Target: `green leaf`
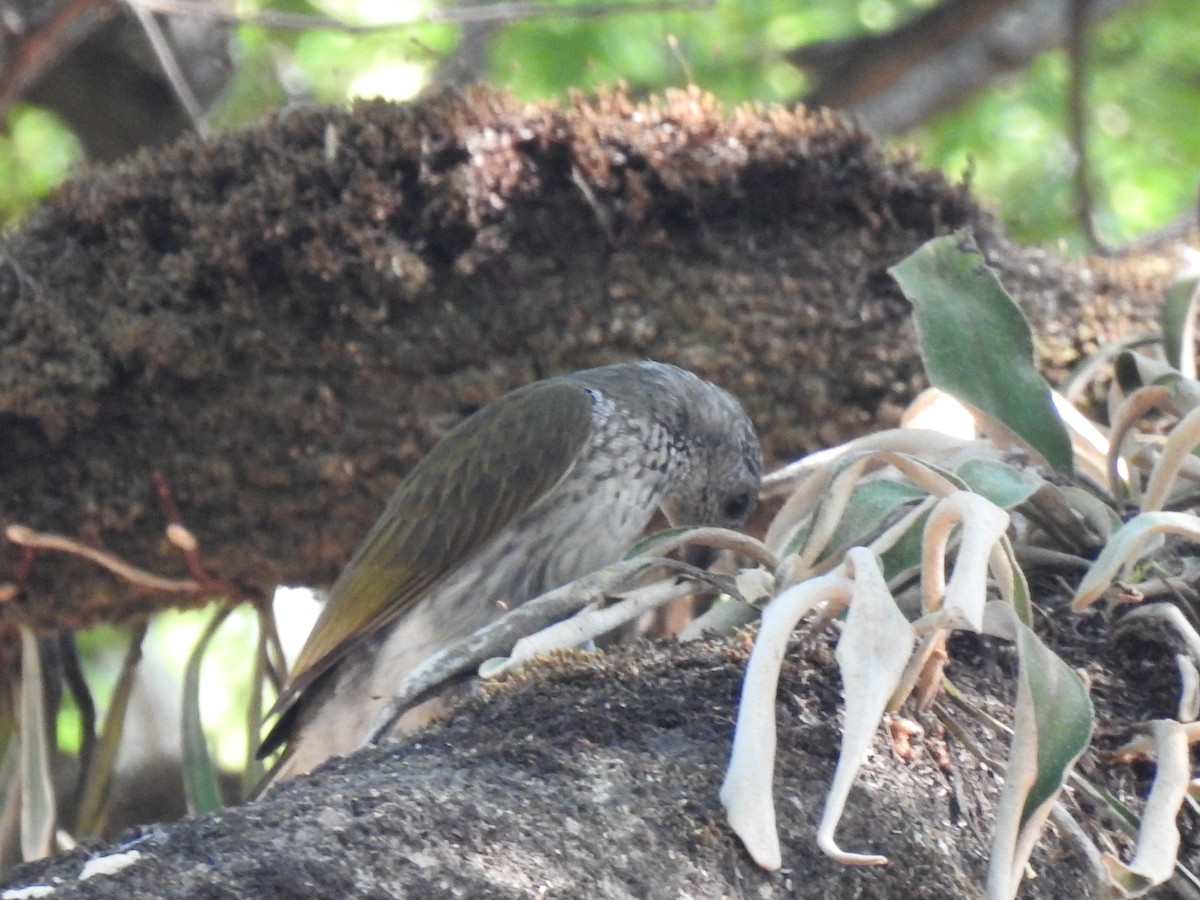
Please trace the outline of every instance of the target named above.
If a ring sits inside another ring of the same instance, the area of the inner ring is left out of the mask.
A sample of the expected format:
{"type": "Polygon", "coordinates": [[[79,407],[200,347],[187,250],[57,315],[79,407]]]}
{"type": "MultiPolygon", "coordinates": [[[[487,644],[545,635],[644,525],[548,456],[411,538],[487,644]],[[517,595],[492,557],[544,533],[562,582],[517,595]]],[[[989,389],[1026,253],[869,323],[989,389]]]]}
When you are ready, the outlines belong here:
{"type": "Polygon", "coordinates": [[[881,565],[886,577],[889,581],[902,573],[918,568],[922,558],[923,535],[929,515],[928,512],[915,519],[911,527],[902,535],[898,541],[881,554],[881,565]]]}
{"type": "Polygon", "coordinates": [[[1089,744],[1094,723],[1091,702],[1086,688],[1076,672],[1054,653],[1025,624],[1018,624],[1018,647],[1022,663],[1022,678],[1026,680],[1033,705],[1037,744],[1037,778],[1027,794],[1021,817],[1022,825],[1027,824],[1038,808],[1052,799],[1060,790],[1068,771],[1089,744]]]}
{"type": "Polygon", "coordinates": [[[999,803],[988,880],[988,897],[1015,897],[1024,868],[1057,796],[1071,768],[1089,744],[1094,726],[1094,715],[1086,687],[1076,672],[1040,641],[1034,632],[1019,621],[1011,605],[994,601],[985,608],[984,631],[1013,641],[1018,649],[1019,661],[1018,688],[1012,740],[1004,786],[999,803]]]}
{"type": "Polygon", "coordinates": [[[913,305],[923,360],[931,383],[1002,424],[1056,469],[1069,473],[1072,469],[1072,447],[1065,427],[1054,406],[1049,386],[1034,367],[1033,344],[1028,322],[986,263],[970,235],[964,231],[931,240],[889,271],[913,305]]]}
{"type": "Polygon", "coordinates": [[[111,698],[102,729],[88,768],[83,779],[76,829],[80,834],[97,835],[103,832],[112,777],[115,768],[126,715],[132,693],[136,671],[142,655],[142,647],[148,625],[144,620],[133,627],[119,677],[111,698]]]}
{"type": "Polygon", "coordinates": [[[984,497],[1003,509],[1013,509],[1034,494],[1040,485],[1026,479],[1020,471],[1013,467],[997,461],[981,459],[966,460],[958,469],[957,473],[972,491],[984,497]]]}
{"type": "Polygon", "coordinates": [[[227,605],[220,608],[208,624],[198,640],[185,668],[182,707],[182,745],[185,795],[189,812],[195,814],[219,809],[223,805],[216,768],[212,762],[200,715],[200,673],[205,652],[214,634],[235,607],[227,605]]]}
{"type": "Polygon", "coordinates": [[[889,479],[876,479],[859,483],[852,491],[851,497],[832,537],[821,554],[821,560],[840,554],[850,547],[864,542],[876,533],[885,522],[901,507],[911,502],[928,496],[926,492],[905,482],[889,479]]]}

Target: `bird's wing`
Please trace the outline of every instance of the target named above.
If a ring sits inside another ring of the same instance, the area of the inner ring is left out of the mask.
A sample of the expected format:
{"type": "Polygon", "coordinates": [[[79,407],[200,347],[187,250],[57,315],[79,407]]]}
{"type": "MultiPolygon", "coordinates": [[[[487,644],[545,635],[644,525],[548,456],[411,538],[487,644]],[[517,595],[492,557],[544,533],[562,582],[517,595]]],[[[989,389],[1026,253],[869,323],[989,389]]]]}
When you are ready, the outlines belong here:
{"type": "Polygon", "coordinates": [[[354,645],[406,612],[430,589],[542,498],[568,473],[591,430],[593,401],[585,387],[567,378],[538,382],[500,398],[460,424],[421,461],[388,502],[387,508],[339,577],[275,705],[275,711],[286,709],[305,688],[342,658],[354,645]]]}

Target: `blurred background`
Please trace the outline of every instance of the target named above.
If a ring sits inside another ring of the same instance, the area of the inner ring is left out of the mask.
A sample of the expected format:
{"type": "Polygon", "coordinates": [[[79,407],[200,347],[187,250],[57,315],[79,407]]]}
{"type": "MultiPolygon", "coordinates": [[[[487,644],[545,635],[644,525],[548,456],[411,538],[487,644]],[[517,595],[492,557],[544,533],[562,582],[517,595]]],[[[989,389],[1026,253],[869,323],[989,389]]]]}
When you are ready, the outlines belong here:
{"type": "Polygon", "coordinates": [[[483,81],[504,86],[525,100],[545,99],[621,82],[638,96],[693,83],[728,104],[751,102],[807,103],[838,108],[896,147],[912,148],[925,163],[971,183],[1018,239],[1077,253],[1121,244],[1194,212],[1200,156],[1200,58],[1194,52],[1198,10],[1193,0],[542,0],[474,4],[423,0],[328,0],[324,2],[259,2],[255,0],[0,0],[0,112],[7,127],[0,141],[0,223],[11,223],[86,158],[104,161],[191,130],[215,131],[252,122],[269,111],[297,104],[350,102],[355,97],[411,98],[425,91],[483,81]]]}

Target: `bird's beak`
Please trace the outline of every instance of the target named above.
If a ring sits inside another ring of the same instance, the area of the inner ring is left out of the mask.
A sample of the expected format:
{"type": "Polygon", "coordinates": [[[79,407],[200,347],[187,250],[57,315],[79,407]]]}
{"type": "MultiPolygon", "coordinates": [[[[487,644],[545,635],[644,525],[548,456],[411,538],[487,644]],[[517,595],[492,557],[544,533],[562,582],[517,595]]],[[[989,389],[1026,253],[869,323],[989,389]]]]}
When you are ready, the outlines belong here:
{"type": "Polygon", "coordinates": [[[682,554],[683,561],[700,569],[707,569],[716,561],[720,554],[720,550],[712,547],[696,545],[689,545],[682,554]]]}

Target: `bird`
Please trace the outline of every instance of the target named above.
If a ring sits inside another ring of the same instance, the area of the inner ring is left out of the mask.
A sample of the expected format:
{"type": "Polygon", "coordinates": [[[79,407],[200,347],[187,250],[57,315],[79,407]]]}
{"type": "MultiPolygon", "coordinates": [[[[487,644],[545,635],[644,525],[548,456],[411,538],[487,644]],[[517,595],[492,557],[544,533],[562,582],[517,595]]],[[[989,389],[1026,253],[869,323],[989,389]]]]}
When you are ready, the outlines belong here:
{"type": "MultiPolygon", "coordinates": [[[[689,371],[665,363],[646,361],[602,366],[533,382],[493,401],[459,423],[411,470],[340,574],[269,715],[278,716],[258,750],[260,760],[283,748],[264,788],[304,773],[330,758],[359,748],[398,684],[422,661],[524,602],[620,559],[660,508],[671,525],[742,526],[756,506],[763,467],[759,438],[744,408],[731,394],[689,371]]],[[[398,723],[401,730],[416,728],[429,716],[413,709],[398,723]]]]}

